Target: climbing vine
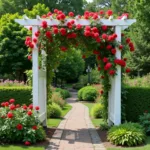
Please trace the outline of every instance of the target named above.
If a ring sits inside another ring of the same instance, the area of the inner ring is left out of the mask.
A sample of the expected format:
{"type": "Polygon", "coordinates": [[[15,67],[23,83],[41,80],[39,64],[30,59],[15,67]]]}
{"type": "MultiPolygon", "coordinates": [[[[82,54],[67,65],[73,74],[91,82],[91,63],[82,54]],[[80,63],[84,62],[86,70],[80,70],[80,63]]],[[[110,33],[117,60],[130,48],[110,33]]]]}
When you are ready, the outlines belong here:
{"type": "MultiPolygon", "coordinates": [[[[115,33],[115,28],[112,26],[108,26],[99,24],[101,18],[107,19],[114,14],[110,9],[106,12],[102,11],[96,12],[92,12],[86,11],[83,16],[77,15],[79,16],[74,16],[74,12],[70,12],[67,17],[62,11],[55,9],[53,13],[49,12],[48,14],[42,16],[43,20],[39,29],[35,34],[33,39],[27,36],[25,44],[29,47],[29,54],[28,58],[32,60],[32,51],[34,48],[35,44],[39,44],[39,53],[41,58],[41,49],[45,51],[47,56],[46,64],[47,68],[47,79],[48,81],[47,85],[48,89],[48,93],[50,93],[49,86],[52,80],[53,75],[53,71],[59,64],[59,62],[64,52],[66,52],[73,48],[73,47],[81,50],[83,60],[91,55],[96,55],[97,63],[98,64],[97,68],[100,72],[101,76],[100,76],[103,81],[103,91],[100,93],[104,95],[105,108],[107,109],[108,92],[110,89],[110,77],[114,77],[117,73],[117,66],[120,65],[126,73],[130,72],[130,69],[126,67],[126,59],[117,59],[115,55],[117,51],[116,48],[124,53],[127,50],[126,45],[116,42],[117,35],[115,33]],[[90,26],[82,26],[81,24],[77,24],[78,19],[85,19],[90,21],[90,26]],[[48,26],[48,23],[44,19],[54,20],[60,24],[58,25],[48,26]]],[[[128,37],[126,41],[128,48],[131,52],[134,51],[134,45],[128,37]]],[[[119,20],[123,17],[129,18],[128,14],[124,14],[118,17],[119,20]]],[[[107,113],[105,117],[107,119],[107,113]]],[[[123,38],[125,36],[122,34],[123,38]]],[[[50,96],[48,94],[48,99],[50,96]]]]}

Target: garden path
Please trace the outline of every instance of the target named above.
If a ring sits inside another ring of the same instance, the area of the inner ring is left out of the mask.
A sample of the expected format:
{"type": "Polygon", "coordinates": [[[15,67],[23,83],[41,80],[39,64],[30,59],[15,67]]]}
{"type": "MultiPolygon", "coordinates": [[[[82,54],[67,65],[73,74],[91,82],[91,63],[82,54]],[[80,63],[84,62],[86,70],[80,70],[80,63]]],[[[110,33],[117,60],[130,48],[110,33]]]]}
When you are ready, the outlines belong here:
{"type": "Polygon", "coordinates": [[[66,115],[64,119],[60,124],[54,134],[47,149],[48,150],[105,150],[105,149],[99,137],[97,132],[92,123],[89,117],[89,112],[87,107],[81,103],[77,102],[77,92],[73,91],[71,93],[72,97],[67,99],[67,101],[71,106],[72,104],[72,110],[66,115]]]}

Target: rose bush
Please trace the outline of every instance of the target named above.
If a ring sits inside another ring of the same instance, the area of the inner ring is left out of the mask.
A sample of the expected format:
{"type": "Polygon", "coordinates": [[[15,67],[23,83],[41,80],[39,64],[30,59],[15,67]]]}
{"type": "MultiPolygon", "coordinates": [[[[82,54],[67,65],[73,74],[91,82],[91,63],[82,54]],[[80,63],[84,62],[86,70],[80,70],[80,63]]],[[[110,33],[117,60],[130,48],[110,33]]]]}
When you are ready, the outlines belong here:
{"type": "Polygon", "coordinates": [[[14,99],[10,99],[9,102],[3,102],[1,103],[0,112],[0,143],[20,143],[24,142],[25,145],[30,145],[31,143],[35,143],[38,141],[44,140],[46,137],[46,135],[43,129],[40,125],[40,122],[38,116],[38,112],[39,108],[37,105],[34,109],[32,104],[31,104],[28,106],[24,105],[20,106],[19,104],[15,105],[15,101],[14,99]]]}
{"type": "MultiPolygon", "coordinates": [[[[85,11],[83,16],[77,15],[79,16],[74,16],[74,12],[70,12],[67,16],[62,11],[55,9],[53,13],[51,12],[47,14],[42,16],[41,26],[40,26],[38,31],[33,36],[33,38],[27,36],[25,43],[29,48],[29,59],[31,60],[32,53],[37,43],[39,47],[39,57],[42,58],[41,52],[40,48],[46,52],[47,60],[46,65],[48,74],[47,75],[48,82],[51,82],[54,74],[52,70],[56,68],[59,64],[64,52],[69,52],[72,47],[77,48],[81,50],[83,59],[91,55],[95,55],[97,60],[98,65],[97,68],[99,72],[100,70],[103,77],[104,95],[106,102],[108,98],[108,92],[110,89],[110,77],[114,77],[117,73],[117,66],[121,66],[126,73],[130,73],[130,68],[127,68],[126,63],[127,59],[122,58],[117,60],[116,54],[118,50],[124,53],[128,50],[132,53],[135,49],[134,45],[131,40],[131,39],[122,34],[122,39],[123,37],[122,43],[118,42],[117,39],[118,35],[115,32],[115,28],[112,26],[101,25],[100,20],[103,19],[107,19],[113,15],[113,11],[109,10],[105,13],[104,11],[95,12],[85,11]],[[81,25],[82,19],[89,20],[89,25],[84,25],[86,26],[81,25]],[[57,25],[49,26],[46,19],[51,21],[57,22],[57,25]]],[[[130,14],[126,13],[118,17],[117,19],[128,18],[130,14]]],[[[40,69],[42,63],[40,63],[40,69]]],[[[49,87],[47,87],[47,88],[49,92],[49,87]]]]}

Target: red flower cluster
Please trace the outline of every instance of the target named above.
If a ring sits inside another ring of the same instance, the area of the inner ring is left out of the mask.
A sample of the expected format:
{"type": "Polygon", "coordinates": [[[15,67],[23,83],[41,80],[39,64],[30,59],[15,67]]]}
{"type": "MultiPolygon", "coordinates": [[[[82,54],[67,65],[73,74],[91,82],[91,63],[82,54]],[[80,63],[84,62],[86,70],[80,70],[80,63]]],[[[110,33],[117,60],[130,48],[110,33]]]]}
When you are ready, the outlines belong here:
{"type": "Polygon", "coordinates": [[[124,60],[120,59],[116,59],[114,60],[115,64],[117,64],[123,67],[127,66],[126,65],[126,62],[124,60]]]}

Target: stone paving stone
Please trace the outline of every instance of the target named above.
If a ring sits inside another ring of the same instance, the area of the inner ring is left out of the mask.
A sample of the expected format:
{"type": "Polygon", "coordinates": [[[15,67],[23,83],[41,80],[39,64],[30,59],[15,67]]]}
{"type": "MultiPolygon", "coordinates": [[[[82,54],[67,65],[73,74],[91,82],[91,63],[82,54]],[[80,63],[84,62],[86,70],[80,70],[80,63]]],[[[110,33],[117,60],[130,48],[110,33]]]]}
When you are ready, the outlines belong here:
{"type": "Polygon", "coordinates": [[[60,124],[54,134],[47,149],[45,150],[105,150],[105,148],[101,142],[99,136],[90,119],[89,116],[88,108],[82,104],[78,102],[76,102],[77,96],[77,94],[76,93],[72,93],[72,97],[66,100],[72,105],[72,110],[65,116],[63,121],[60,124]]]}

